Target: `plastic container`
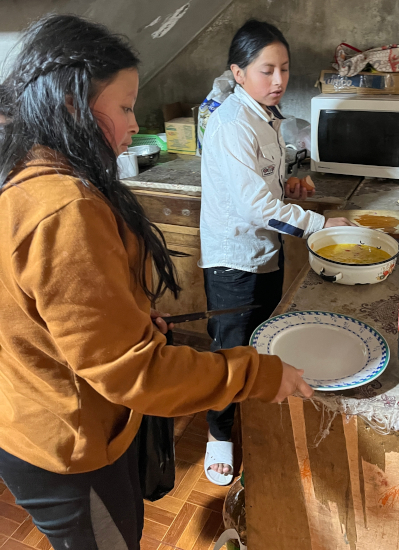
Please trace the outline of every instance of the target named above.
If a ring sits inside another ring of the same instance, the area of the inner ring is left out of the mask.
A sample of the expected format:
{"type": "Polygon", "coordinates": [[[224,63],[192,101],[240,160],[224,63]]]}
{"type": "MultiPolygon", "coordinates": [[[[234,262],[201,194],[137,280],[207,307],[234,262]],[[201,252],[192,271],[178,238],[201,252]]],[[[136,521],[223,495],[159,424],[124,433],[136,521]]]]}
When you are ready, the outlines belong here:
{"type": "MultiPolygon", "coordinates": [[[[223,521],[226,530],[231,529],[235,529],[239,535],[242,545],[247,545],[246,520],[244,478],[244,471],[239,479],[231,486],[225,500],[223,510],[223,521]]],[[[238,541],[231,540],[226,543],[227,550],[241,550],[238,541]]]]}
{"type": "Polygon", "coordinates": [[[297,140],[298,132],[297,122],[295,116],[288,116],[281,121],[280,130],[285,143],[295,145],[297,140]]]}
{"type": "Polygon", "coordinates": [[[163,151],[167,151],[167,143],[163,139],[156,135],[148,134],[137,134],[132,136],[131,146],[152,145],[156,145],[163,151]]]}
{"type": "Polygon", "coordinates": [[[119,177],[120,179],[124,179],[137,176],[139,174],[138,161],[138,156],[133,152],[130,151],[123,153],[118,157],[117,161],[119,177]]]}

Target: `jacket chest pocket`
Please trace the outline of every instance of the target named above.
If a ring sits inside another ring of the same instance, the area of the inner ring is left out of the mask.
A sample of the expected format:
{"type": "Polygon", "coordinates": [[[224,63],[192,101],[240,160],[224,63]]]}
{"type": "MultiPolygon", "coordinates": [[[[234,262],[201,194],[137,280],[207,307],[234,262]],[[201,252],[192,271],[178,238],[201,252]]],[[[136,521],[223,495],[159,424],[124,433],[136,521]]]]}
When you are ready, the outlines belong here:
{"type": "Polygon", "coordinates": [[[281,154],[280,147],[275,144],[268,144],[270,145],[260,146],[261,155],[259,161],[260,171],[260,175],[265,178],[268,178],[278,173],[281,158],[281,154]]]}

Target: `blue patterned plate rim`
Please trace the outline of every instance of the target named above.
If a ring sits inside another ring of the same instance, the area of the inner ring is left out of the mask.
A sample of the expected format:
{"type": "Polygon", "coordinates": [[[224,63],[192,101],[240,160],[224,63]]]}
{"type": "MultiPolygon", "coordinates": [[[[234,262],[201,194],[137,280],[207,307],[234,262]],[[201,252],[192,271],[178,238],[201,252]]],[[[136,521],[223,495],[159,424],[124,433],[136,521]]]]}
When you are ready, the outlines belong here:
{"type": "Polygon", "coordinates": [[[312,386],[315,390],[322,391],[333,391],[350,389],[364,385],[378,378],[386,368],[389,362],[390,356],[390,348],[385,338],[375,328],[360,320],[354,317],[339,313],[319,310],[304,310],[300,311],[294,311],[275,316],[266,320],[255,329],[251,336],[249,344],[252,346],[257,335],[265,326],[279,319],[293,317],[303,314],[329,315],[332,317],[336,317],[355,322],[358,325],[362,325],[383,342],[381,348],[385,353],[385,359],[379,364],[377,372],[369,376],[365,379],[351,383],[340,384],[325,386],[312,386]]]}

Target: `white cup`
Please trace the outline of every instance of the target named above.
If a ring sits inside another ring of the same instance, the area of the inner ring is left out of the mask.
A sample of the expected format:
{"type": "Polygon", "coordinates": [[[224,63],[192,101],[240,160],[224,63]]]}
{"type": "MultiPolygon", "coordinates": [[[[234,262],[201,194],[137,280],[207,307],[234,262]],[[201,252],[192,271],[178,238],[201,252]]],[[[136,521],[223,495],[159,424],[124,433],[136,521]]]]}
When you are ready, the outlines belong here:
{"type": "Polygon", "coordinates": [[[133,177],[139,175],[138,162],[137,155],[133,152],[128,151],[123,153],[118,157],[117,162],[118,166],[119,178],[122,179],[133,177]]]}

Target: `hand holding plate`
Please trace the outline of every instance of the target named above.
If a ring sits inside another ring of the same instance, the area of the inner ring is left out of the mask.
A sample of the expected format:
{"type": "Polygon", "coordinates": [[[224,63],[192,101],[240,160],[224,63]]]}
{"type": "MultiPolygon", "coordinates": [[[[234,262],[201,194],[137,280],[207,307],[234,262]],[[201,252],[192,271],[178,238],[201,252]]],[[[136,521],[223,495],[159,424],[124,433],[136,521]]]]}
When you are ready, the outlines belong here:
{"type": "Polygon", "coordinates": [[[296,393],[301,395],[306,398],[311,398],[314,392],[312,388],[304,381],[302,377],[304,373],[303,369],[298,369],[286,363],[282,362],[283,366],[283,373],[280,387],[273,401],[279,403],[283,401],[288,397],[296,393]]]}

